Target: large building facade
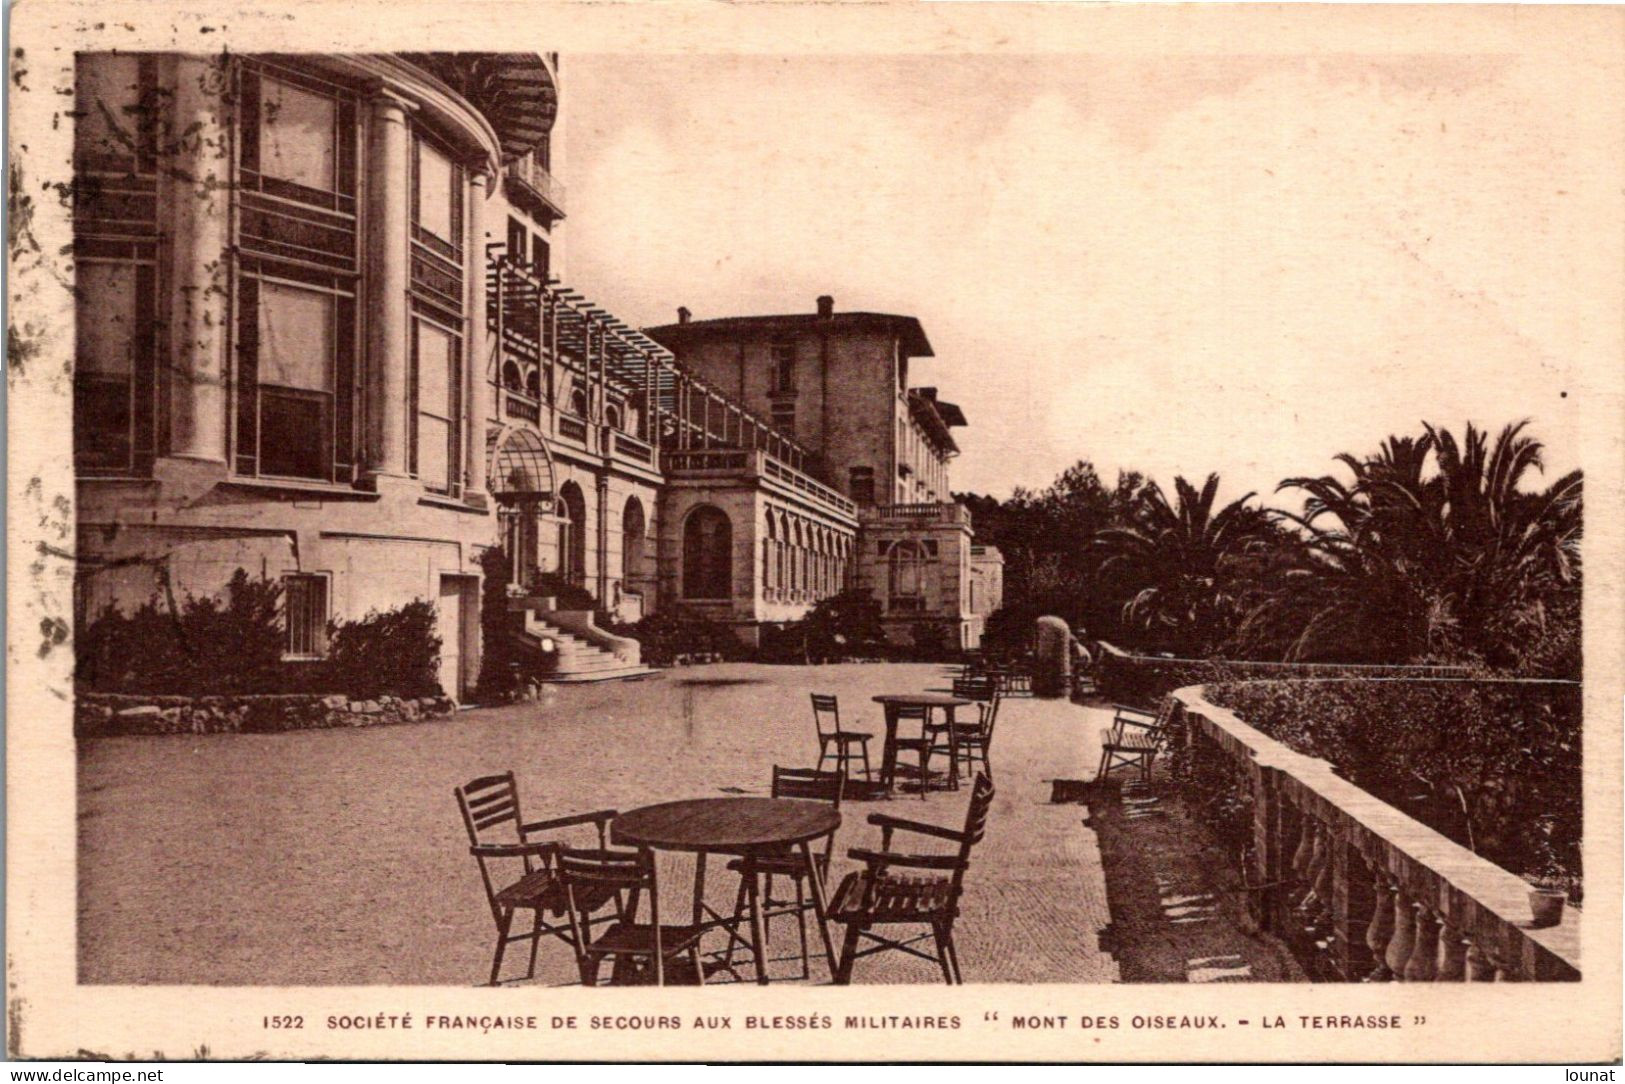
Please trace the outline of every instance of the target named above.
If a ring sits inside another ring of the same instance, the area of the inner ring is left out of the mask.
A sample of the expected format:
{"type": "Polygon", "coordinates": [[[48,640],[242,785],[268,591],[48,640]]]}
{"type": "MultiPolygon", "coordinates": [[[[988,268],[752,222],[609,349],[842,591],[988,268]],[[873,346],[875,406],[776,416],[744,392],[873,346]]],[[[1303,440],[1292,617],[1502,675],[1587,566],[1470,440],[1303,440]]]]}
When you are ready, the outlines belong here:
{"type": "MultiPolygon", "coordinates": [[[[972,563],[968,517],[948,497],[946,470],[958,410],[907,384],[906,358],[930,353],[916,321],[858,316],[833,368],[794,365],[790,400],[775,368],[727,366],[628,325],[563,283],[565,194],[554,173],[564,149],[555,127],[560,75],[556,56],[533,54],[276,55],[82,54],[76,67],[75,258],[78,309],[74,396],[81,618],[155,597],[215,594],[238,568],[283,581],[290,658],[321,656],[328,624],[426,597],[438,607],[445,691],[464,697],[480,673],[483,556],[503,550],[519,638],[566,628],[578,654],[562,667],[604,677],[637,669],[636,646],[598,630],[589,614],[552,610],[560,582],[579,587],[624,622],[675,606],[727,623],[751,641],[763,625],[792,621],[849,584],[885,589],[893,618],[939,616],[961,644],[974,640],[976,608],[965,586],[972,563]],[[813,380],[837,375],[836,390],[813,400],[813,380]]],[[[793,337],[797,351],[819,348],[816,335],[793,337]]]]}

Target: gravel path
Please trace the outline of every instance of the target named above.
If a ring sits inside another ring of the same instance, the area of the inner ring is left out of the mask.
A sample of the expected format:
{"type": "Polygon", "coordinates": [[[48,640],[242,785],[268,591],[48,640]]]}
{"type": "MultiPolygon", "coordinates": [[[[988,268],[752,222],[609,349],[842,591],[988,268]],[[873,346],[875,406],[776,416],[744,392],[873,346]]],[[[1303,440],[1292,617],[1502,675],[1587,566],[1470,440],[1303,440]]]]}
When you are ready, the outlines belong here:
{"type": "MultiPolygon", "coordinates": [[[[557,688],[541,703],[460,713],[453,719],[409,726],[280,734],[101,739],[81,743],[79,791],[79,974],[88,983],[305,984],[471,984],[484,981],[494,930],[451,793],[455,785],[477,775],[513,768],[527,819],[731,792],[765,793],[772,764],[811,766],[817,752],[806,694],[814,690],[839,693],[848,728],[884,732],[872,694],[946,687],[947,671],[934,665],[768,666],[731,664],[677,669],[643,682],[557,688]]],[[[1106,713],[1061,702],[1006,700],[993,749],[998,792],[986,839],[973,859],[956,938],[969,982],[1112,982],[1119,971],[1097,942],[1109,919],[1100,853],[1079,805],[1050,805],[1050,779],[1092,776],[1106,713]]],[[[863,821],[875,809],[957,827],[967,798],[964,791],[849,805],[837,842],[839,870],[848,846],[877,846],[879,832],[863,821]]],[[[891,952],[857,962],[857,982],[939,982],[936,967],[891,952]]],[[[574,982],[574,960],[562,942],[543,944],[537,982],[574,982]]],[[[673,907],[691,891],[692,859],[673,858],[660,868],[673,907]]],[[[736,882],[713,858],[706,893],[717,908],[731,907],[736,882]]],[[[792,923],[783,921],[771,946],[788,954],[796,943],[792,923]]]]}

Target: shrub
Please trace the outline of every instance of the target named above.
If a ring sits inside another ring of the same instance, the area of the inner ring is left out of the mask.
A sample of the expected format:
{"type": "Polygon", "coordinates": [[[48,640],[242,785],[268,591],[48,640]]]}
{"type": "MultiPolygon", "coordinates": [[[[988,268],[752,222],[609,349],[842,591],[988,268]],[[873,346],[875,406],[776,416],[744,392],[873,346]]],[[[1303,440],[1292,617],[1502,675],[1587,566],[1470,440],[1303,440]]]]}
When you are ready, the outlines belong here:
{"type": "Polygon", "coordinates": [[[744,645],[728,626],[677,610],[663,610],[631,624],[610,622],[599,626],[614,634],[634,638],[640,642],[642,660],[647,666],[673,666],[679,656],[715,655],[732,660],[743,658],[747,652],[744,645]]]}
{"type": "Polygon", "coordinates": [[[419,599],[394,610],[372,612],[358,621],[330,625],[329,656],[325,663],[331,682],[355,698],[372,699],[382,695],[413,697],[444,695],[439,685],[439,664],[441,647],[435,609],[429,601],[419,599]]]}
{"type": "Polygon", "coordinates": [[[950,656],[948,630],[939,622],[927,622],[915,625],[911,634],[915,658],[924,661],[942,661],[950,656]]]}
{"type": "Polygon", "coordinates": [[[223,597],[189,595],[180,603],[167,588],[162,599],[153,598],[127,616],[111,604],[81,631],[76,642],[76,684],[89,691],[181,695],[279,692],[297,684],[299,691],[322,691],[310,682],[321,677],[305,667],[282,662],[285,634],[281,613],[281,584],[267,578],[251,578],[239,568],[229,580],[223,597]]]}
{"type": "Polygon", "coordinates": [[[1491,861],[1527,878],[1568,888],[1578,897],[1581,830],[1581,697],[1578,683],[1552,682],[1414,680],[1253,681],[1209,686],[1207,698],[1236,712],[1244,721],[1299,751],[1327,760],[1352,782],[1491,861]]]}
{"type": "Polygon", "coordinates": [[[1396,678],[1443,678],[1472,676],[1473,672],[1462,666],[1366,666],[1324,663],[1270,663],[1220,659],[1193,659],[1123,654],[1102,648],[1093,652],[1095,681],[1102,697],[1113,701],[1152,708],[1169,693],[1184,686],[1254,679],[1319,679],[1363,677],[1396,678]]]}
{"type": "Polygon", "coordinates": [[[543,572],[533,575],[528,589],[532,595],[554,597],[554,608],[561,610],[595,610],[598,604],[596,598],[582,586],[572,583],[557,572],[543,572]]]}

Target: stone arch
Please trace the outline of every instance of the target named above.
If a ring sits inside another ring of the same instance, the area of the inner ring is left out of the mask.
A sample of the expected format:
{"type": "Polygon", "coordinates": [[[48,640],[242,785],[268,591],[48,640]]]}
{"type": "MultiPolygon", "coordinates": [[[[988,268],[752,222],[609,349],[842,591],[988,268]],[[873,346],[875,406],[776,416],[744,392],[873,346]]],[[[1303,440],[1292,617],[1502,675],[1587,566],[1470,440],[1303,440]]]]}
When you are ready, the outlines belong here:
{"type": "Polygon", "coordinates": [[[560,572],[567,582],[581,586],[586,583],[586,549],[587,521],[584,496],[580,486],[575,481],[567,481],[560,488],[557,506],[559,521],[559,546],[560,572]]]}
{"type": "Polygon", "coordinates": [[[698,505],[687,514],[682,529],[682,592],[684,598],[700,600],[725,600],[732,596],[732,524],[726,513],[714,505],[698,505]]]}

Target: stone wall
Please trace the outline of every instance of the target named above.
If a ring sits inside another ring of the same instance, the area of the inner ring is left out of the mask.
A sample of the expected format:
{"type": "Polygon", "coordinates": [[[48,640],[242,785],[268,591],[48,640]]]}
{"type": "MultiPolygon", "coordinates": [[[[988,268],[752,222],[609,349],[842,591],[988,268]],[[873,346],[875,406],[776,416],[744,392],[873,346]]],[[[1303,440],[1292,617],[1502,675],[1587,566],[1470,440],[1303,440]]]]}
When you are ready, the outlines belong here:
{"type": "Polygon", "coordinates": [[[387,725],[415,722],[447,715],[454,709],[452,701],[443,697],[410,699],[388,696],[366,701],[352,700],[341,694],[323,696],[306,694],[185,697],[90,693],[79,693],[75,701],[74,728],[76,737],[225,733],[270,733],[294,730],[387,725]]]}

